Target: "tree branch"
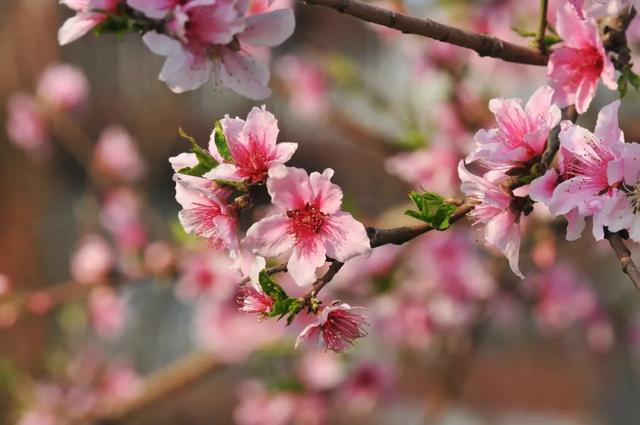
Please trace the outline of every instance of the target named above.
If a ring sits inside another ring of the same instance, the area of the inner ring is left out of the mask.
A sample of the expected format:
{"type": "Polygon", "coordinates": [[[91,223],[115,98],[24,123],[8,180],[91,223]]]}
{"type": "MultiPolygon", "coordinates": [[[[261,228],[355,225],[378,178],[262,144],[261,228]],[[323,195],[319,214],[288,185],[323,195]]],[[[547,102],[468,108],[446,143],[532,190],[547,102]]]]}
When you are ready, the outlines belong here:
{"type": "Polygon", "coordinates": [[[501,59],[508,62],[543,66],[547,64],[548,57],[534,49],[510,43],[493,36],[463,30],[436,22],[429,19],[410,16],[365,3],[359,0],[304,0],[307,4],[328,7],[368,22],[377,24],[398,30],[404,33],[418,35],[470,49],[475,51],[481,56],[487,56],[501,59]]]}
{"type": "Polygon", "coordinates": [[[547,47],[545,43],[545,34],[547,26],[547,18],[548,4],[548,0],[540,0],[540,15],[539,26],[536,38],[536,43],[539,51],[543,53],[546,51],[547,47]]]}
{"type": "Polygon", "coordinates": [[[616,255],[620,263],[623,272],[627,275],[634,285],[636,289],[640,292],[640,272],[632,259],[630,250],[627,247],[619,233],[612,233],[605,229],[605,236],[616,255]]]}

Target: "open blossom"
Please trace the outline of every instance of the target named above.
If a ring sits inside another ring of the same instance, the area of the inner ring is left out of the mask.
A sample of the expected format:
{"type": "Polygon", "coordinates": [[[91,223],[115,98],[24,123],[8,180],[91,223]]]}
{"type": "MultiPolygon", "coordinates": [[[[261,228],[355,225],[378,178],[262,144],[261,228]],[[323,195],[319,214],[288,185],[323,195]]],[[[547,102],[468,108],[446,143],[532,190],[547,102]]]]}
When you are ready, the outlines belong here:
{"type": "Polygon", "coordinates": [[[315,171],[309,175],[303,169],[280,166],[270,169],[267,187],[273,203],[282,212],[265,218],[248,228],[245,244],[259,255],[266,257],[275,257],[292,250],[288,263],[288,270],[295,282],[301,286],[310,285],[315,279],[315,270],[324,265],[327,257],[344,262],[355,256],[370,253],[370,243],[363,225],[347,213],[340,210],[342,195],[341,189],[330,181],[333,174],[333,169],[327,169],[321,174],[315,171]]]}
{"type": "Polygon", "coordinates": [[[469,215],[474,219],[476,224],[484,224],[483,236],[485,244],[500,249],[508,260],[512,271],[520,277],[524,278],[518,267],[519,257],[519,251],[521,240],[521,231],[519,223],[519,215],[510,210],[511,197],[500,188],[499,182],[487,179],[470,173],[465,167],[462,160],[458,168],[459,176],[462,182],[461,191],[480,202],[469,215]]]}
{"type": "Polygon", "coordinates": [[[100,135],[94,153],[94,163],[99,170],[111,176],[127,181],[135,181],[141,178],[145,172],[146,166],[137,149],[136,145],[131,136],[125,129],[117,125],[113,125],[104,129],[100,135]]]}
{"type": "Polygon", "coordinates": [[[107,278],[113,267],[115,262],[115,254],[112,248],[103,237],[97,234],[91,234],[84,237],[79,247],[72,257],[70,267],[71,274],[74,280],[81,283],[88,284],[93,284],[102,282],[107,278]]]}
{"type": "Polygon", "coordinates": [[[37,96],[47,103],[63,110],[71,110],[80,106],[87,100],[89,92],[89,84],[83,72],[79,69],[71,65],[65,64],[60,64],[47,67],[39,79],[37,89],[37,96]]]}
{"type": "Polygon", "coordinates": [[[596,22],[580,16],[580,12],[568,2],[558,9],[556,27],[557,33],[564,40],[552,51],[549,61],[548,75],[550,85],[555,89],[554,100],[562,107],[575,104],[577,112],[581,114],[586,112],[595,94],[600,77],[606,86],[613,90],[617,88],[615,69],[604,48],[596,22]]]}
{"type": "Polygon", "coordinates": [[[495,115],[497,127],[489,130],[480,129],[474,137],[476,148],[467,158],[467,162],[479,160],[488,165],[501,168],[509,168],[524,164],[533,159],[542,155],[550,130],[558,124],[561,115],[559,107],[552,103],[553,89],[547,86],[539,88],[531,97],[523,109],[520,99],[506,99],[494,98],[489,103],[489,108],[495,115]]]}
{"type": "Polygon", "coordinates": [[[269,169],[275,166],[283,164],[289,160],[297,148],[297,143],[276,143],[279,131],[276,119],[273,114],[267,111],[263,104],[262,108],[254,107],[249,113],[246,121],[239,118],[231,118],[227,115],[220,121],[227,143],[232,161],[225,160],[217,149],[215,142],[215,128],[212,133],[209,148],[212,155],[220,164],[203,176],[210,179],[217,179],[235,181],[246,181],[251,184],[262,182],[266,179],[269,169]]]}
{"type": "Polygon", "coordinates": [[[232,262],[227,255],[222,254],[218,252],[206,252],[190,255],[185,258],[180,266],[180,277],[176,289],[176,293],[178,297],[184,300],[196,299],[199,296],[208,296],[217,299],[229,299],[235,293],[236,285],[240,278],[239,274],[232,270],[232,262]]]}
{"type": "MultiPolygon", "coordinates": [[[[294,17],[291,9],[282,9],[245,17],[248,2],[229,0],[190,0],[182,1],[173,8],[166,25],[169,36],[152,30],[143,36],[143,41],[154,53],[168,57],[158,78],[166,83],[176,93],[193,90],[201,86],[214,74],[216,81],[240,94],[253,99],[261,99],[269,96],[272,92],[267,86],[270,71],[262,64],[257,61],[244,49],[243,45],[272,47],[280,44],[292,34],[294,27],[294,17]]],[[[167,0],[156,1],[160,8],[166,8],[169,4],[167,0]]],[[[146,14],[153,13],[150,8],[146,8],[146,14]]]]}
{"type": "Polygon", "coordinates": [[[296,348],[302,343],[337,352],[341,352],[353,345],[356,339],[367,335],[364,327],[367,323],[366,317],[356,312],[365,308],[361,307],[352,307],[348,304],[344,303],[334,302],[321,311],[316,321],[306,327],[299,335],[296,341],[296,348]]]}
{"type": "Polygon", "coordinates": [[[18,147],[36,156],[42,157],[47,155],[50,148],[46,125],[43,118],[39,112],[36,102],[33,98],[25,94],[19,93],[11,96],[8,101],[7,108],[8,116],[6,126],[6,130],[9,141],[18,147]]]}
{"type": "Polygon", "coordinates": [[[77,13],[74,16],[67,19],[59,30],[58,35],[58,40],[61,46],[73,42],[86,34],[102,22],[107,19],[107,15],[103,12],[114,12],[121,0],[61,0],[61,2],[77,13]]]}
{"type": "MultiPolygon", "coordinates": [[[[560,142],[560,182],[554,190],[548,205],[552,214],[565,214],[575,231],[568,233],[569,239],[576,239],[584,225],[584,216],[594,215],[593,235],[598,239],[602,239],[604,235],[603,228],[605,216],[603,212],[603,203],[616,193],[615,186],[623,177],[619,162],[615,161],[623,156],[624,136],[618,125],[617,114],[620,102],[616,101],[604,107],[599,113],[594,133],[569,122],[564,122],[559,136],[560,142]]],[[[554,175],[550,174],[545,177],[551,179],[554,175]]]]}
{"type": "Polygon", "coordinates": [[[235,211],[227,205],[226,200],[229,195],[229,191],[222,188],[212,181],[203,178],[179,174],[175,174],[174,178],[176,182],[176,199],[183,209],[179,213],[180,222],[186,231],[208,240],[213,247],[235,251],[239,247],[236,233],[237,227],[237,219],[235,211]]]}

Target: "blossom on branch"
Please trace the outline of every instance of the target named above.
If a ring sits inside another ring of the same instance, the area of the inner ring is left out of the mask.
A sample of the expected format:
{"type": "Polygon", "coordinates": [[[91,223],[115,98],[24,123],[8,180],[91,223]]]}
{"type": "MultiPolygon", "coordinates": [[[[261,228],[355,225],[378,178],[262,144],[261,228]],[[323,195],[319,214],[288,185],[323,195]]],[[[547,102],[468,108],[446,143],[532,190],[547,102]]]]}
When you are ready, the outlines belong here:
{"type": "Polygon", "coordinates": [[[470,214],[475,223],[484,225],[483,234],[485,245],[496,247],[505,255],[513,272],[520,277],[524,277],[519,269],[519,251],[521,240],[521,231],[519,221],[520,214],[512,211],[511,206],[512,197],[501,189],[500,182],[507,177],[501,174],[497,176],[490,173],[482,177],[470,173],[466,168],[462,160],[458,167],[458,173],[462,183],[461,189],[464,194],[480,202],[470,214]]]}
{"type": "Polygon", "coordinates": [[[220,122],[227,143],[228,153],[220,152],[215,140],[217,131],[213,130],[209,145],[209,150],[213,156],[220,164],[203,176],[206,178],[233,181],[246,181],[250,184],[262,183],[267,177],[268,172],[272,167],[283,164],[289,160],[297,149],[297,143],[277,143],[277,138],[279,131],[277,121],[273,114],[266,111],[264,104],[261,108],[254,107],[249,113],[245,121],[237,117],[231,119],[227,114],[220,122]]]}
{"type": "Polygon", "coordinates": [[[562,107],[574,104],[579,115],[586,112],[596,92],[598,82],[601,77],[606,86],[613,90],[617,89],[617,84],[614,65],[607,55],[595,21],[582,17],[581,12],[568,2],[559,8],[557,14],[556,31],[563,40],[552,52],[548,64],[549,83],[555,90],[554,100],[562,107]]]}
{"type": "Polygon", "coordinates": [[[520,99],[508,99],[494,98],[489,103],[489,108],[495,115],[497,127],[489,130],[480,129],[473,137],[477,147],[467,158],[467,162],[480,160],[485,164],[494,168],[507,169],[525,164],[535,158],[539,158],[543,153],[550,130],[559,123],[561,117],[560,108],[551,102],[555,91],[548,86],[537,89],[523,108],[520,99]]]}
{"type": "Polygon", "coordinates": [[[326,264],[326,257],[343,262],[358,255],[370,253],[370,243],[364,226],[349,214],[340,210],[342,199],[342,190],[330,181],[333,174],[333,169],[327,169],[321,174],[315,171],[309,175],[303,169],[281,166],[270,169],[267,188],[274,204],[281,212],[265,218],[254,224],[248,229],[245,244],[257,254],[266,257],[275,257],[291,250],[291,255],[288,262],[288,270],[295,282],[301,286],[310,285],[316,278],[316,270],[326,264]]]}
{"type": "Polygon", "coordinates": [[[307,345],[314,345],[320,348],[337,352],[343,352],[352,345],[356,339],[367,335],[366,331],[363,329],[367,322],[365,317],[355,311],[363,309],[363,307],[352,307],[348,304],[344,303],[335,302],[330,305],[322,309],[319,316],[316,321],[306,327],[299,335],[296,341],[296,348],[303,343],[307,345]]]}
{"type": "Polygon", "coordinates": [[[86,34],[109,17],[105,12],[114,12],[121,0],[61,0],[60,2],[64,4],[77,13],[74,16],[67,19],[59,30],[58,35],[58,40],[61,45],[65,45],[77,40],[86,34]]]}

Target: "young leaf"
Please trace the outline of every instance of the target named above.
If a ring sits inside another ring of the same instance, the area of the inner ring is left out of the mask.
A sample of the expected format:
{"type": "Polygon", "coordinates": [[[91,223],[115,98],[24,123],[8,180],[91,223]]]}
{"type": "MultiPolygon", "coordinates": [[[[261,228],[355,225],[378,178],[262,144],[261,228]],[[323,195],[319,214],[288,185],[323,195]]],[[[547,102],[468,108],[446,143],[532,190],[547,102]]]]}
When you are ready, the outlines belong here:
{"type": "Polygon", "coordinates": [[[412,192],[408,195],[416,205],[418,209],[417,211],[412,210],[408,210],[404,213],[409,216],[426,222],[432,225],[435,229],[444,230],[450,226],[450,220],[456,210],[456,206],[449,203],[442,197],[437,194],[429,192],[420,193],[418,192],[412,192]]]}
{"type": "Polygon", "coordinates": [[[303,301],[301,298],[293,298],[289,297],[282,287],[270,278],[265,269],[259,273],[259,284],[263,292],[273,299],[274,303],[271,311],[266,315],[269,317],[277,317],[280,319],[287,315],[287,325],[291,324],[293,320],[302,307],[303,301]]]}
{"type": "Polygon", "coordinates": [[[193,137],[189,135],[181,128],[179,128],[179,136],[189,141],[192,145],[192,153],[194,153],[199,163],[193,167],[186,167],[179,170],[180,173],[199,177],[216,167],[218,164],[216,160],[212,157],[210,153],[198,145],[197,141],[193,137]]]}
{"type": "Polygon", "coordinates": [[[214,129],[214,141],[219,154],[223,158],[227,161],[233,163],[234,161],[229,149],[228,144],[221,125],[220,121],[216,121],[214,129]]]}
{"type": "Polygon", "coordinates": [[[624,98],[627,92],[628,86],[628,82],[629,80],[627,71],[625,70],[620,76],[617,81],[618,85],[618,90],[620,98],[620,99],[624,98]]]}

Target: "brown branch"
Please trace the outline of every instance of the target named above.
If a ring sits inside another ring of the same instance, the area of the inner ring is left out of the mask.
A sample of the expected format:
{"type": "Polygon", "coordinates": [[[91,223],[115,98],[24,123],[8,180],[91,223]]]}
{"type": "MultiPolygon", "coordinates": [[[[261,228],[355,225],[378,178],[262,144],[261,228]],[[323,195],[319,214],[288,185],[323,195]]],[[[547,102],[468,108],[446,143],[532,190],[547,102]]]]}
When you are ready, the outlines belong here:
{"type": "MultiPolygon", "coordinates": [[[[270,276],[277,273],[283,272],[287,272],[287,264],[283,264],[276,266],[272,267],[265,270],[267,275],[270,276]]],[[[246,277],[239,283],[240,287],[244,285],[250,281],[250,277],[246,277]]]]}
{"type": "Polygon", "coordinates": [[[436,22],[426,18],[420,18],[407,15],[386,9],[357,0],[305,0],[306,4],[328,7],[368,22],[377,24],[398,30],[404,33],[418,35],[470,49],[475,51],[481,56],[487,56],[497,58],[510,62],[543,66],[547,64],[548,57],[534,49],[510,43],[493,36],[463,30],[436,22]]]}
{"type": "Polygon", "coordinates": [[[104,414],[93,417],[96,423],[102,425],[111,425],[124,422],[145,409],[166,400],[171,396],[201,381],[212,373],[221,369],[222,365],[213,355],[206,353],[193,353],[176,361],[165,368],[150,375],[144,382],[140,395],[132,400],[110,406],[103,406],[104,414]]]}
{"type": "Polygon", "coordinates": [[[547,47],[545,43],[545,34],[547,27],[547,18],[548,4],[548,0],[540,0],[540,15],[539,26],[536,38],[536,43],[539,51],[542,53],[546,52],[547,47]]]}
{"type": "Polygon", "coordinates": [[[634,285],[636,289],[640,292],[640,272],[632,259],[630,250],[627,247],[619,233],[612,233],[605,229],[605,236],[616,255],[620,263],[623,272],[627,275],[634,285]]]}

